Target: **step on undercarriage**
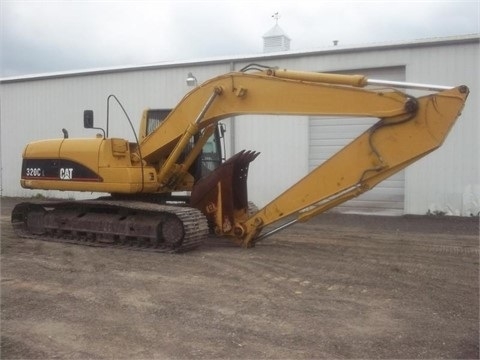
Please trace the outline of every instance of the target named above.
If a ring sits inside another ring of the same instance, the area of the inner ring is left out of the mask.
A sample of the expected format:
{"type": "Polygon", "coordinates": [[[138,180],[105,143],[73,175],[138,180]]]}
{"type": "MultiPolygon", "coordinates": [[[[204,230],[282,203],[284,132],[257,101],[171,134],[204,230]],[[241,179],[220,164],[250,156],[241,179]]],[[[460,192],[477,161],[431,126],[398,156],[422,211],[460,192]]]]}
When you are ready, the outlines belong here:
{"type": "Polygon", "coordinates": [[[19,237],[33,238],[50,241],[105,247],[127,248],[133,250],[157,252],[176,253],[189,251],[201,245],[208,235],[208,224],[203,214],[198,210],[190,207],[162,205],[137,201],[91,200],[83,201],[68,201],[56,202],[48,201],[19,203],[12,212],[12,224],[15,232],[19,237]]]}

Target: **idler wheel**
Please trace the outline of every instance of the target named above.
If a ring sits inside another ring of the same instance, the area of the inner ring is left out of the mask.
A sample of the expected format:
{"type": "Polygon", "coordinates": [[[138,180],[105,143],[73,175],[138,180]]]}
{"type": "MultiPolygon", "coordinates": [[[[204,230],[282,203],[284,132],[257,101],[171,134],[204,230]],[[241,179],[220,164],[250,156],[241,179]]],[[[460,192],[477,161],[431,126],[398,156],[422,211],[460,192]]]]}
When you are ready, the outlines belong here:
{"type": "Polygon", "coordinates": [[[177,248],[181,246],[184,238],[185,233],[182,221],[175,216],[166,216],[165,220],[159,224],[158,231],[159,232],[158,237],[160,241],[166,245],[171,248],[177,248]],[[161,238],[163,241],[160,240],[161,238]]]}
{"type": "Polygon", "coordinates": [[[11,221],[15,231],[24,231],[29,234],[40,235],[45,233],[44,218],[46,211],[42,206],[39,205],[24,203],[19,204],[13,209],[11,217],[11,221]]]}

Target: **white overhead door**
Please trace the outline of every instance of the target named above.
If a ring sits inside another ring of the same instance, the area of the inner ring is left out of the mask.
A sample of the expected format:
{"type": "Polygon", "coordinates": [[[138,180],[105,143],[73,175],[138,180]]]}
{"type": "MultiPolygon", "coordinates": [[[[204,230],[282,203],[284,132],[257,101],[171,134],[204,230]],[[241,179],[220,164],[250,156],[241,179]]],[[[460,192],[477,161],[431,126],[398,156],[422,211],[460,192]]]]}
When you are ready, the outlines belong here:
{"type": "MultiPolygon", "coordinates": [[[[309,124],[309,169],[312,170],[345,146],[375,123],[379,119],[369,118],[349,118],[327,117],[310,117],[309,124]]],[[[403,170],[384,181],[368,192],[339,206],[335,209],[342,212],[383,214],[390,215],[401,215],[404,211],[404,184],[405,176],[403,170]]],[[[405,81],[405,70],[403,66],[377,69],[361,69],[341,73],[351,73],[364,74],[370,78],[397,81],[405,81]]]]}

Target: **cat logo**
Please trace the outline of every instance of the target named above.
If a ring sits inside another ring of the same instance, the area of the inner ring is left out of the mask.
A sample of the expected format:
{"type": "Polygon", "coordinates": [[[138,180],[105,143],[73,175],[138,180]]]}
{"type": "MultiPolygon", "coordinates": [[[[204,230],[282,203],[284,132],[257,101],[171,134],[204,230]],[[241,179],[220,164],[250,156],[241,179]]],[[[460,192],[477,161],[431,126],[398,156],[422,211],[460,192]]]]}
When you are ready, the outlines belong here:
{"type": "Polygon", "coordinates": [[[60,168],[60,179],[65,180],[72,180],[73,176],[73,168],[60,168]]]}

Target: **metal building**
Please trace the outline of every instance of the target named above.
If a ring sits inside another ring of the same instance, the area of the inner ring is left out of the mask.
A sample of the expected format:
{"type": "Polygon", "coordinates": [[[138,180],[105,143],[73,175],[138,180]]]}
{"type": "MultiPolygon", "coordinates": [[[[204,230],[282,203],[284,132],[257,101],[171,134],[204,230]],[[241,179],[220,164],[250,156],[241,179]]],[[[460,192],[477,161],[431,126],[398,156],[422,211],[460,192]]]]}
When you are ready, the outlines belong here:
{"type": "MultiPolygon", "coordinates": [[[[93,109],[97,126],[105,126],[107,98],[110,94],[116,94],[137,126],[143,108],[171,109],[191,88],[185,79],[201,82],[215,76],[240,69],[252,62],[295,70],[367,74],[371,78],[443,85],[468,85],[471,93],[462,115],[442,147],[369,192],[339,208],[341,211],[368,212],[387,214],[422,214],[439,212],[456,215],[476,215],[480,210],[480,137],[478,95],[480,88],[480,35],[474,35],[362,46],[334,46],[323,50],[273,52],[251,56],[208,59],[201,61],[162,63],[154,65],[7,78],[0,80],[1,110],[1,196],[32,196],[47,193],[22,189],[19,184],[22,151],[25,144],[34,140],[63,137],[61,128],[66,128],[72,137],[92,137],[96,133],[83,129],[82,115],[84,109],[93,109]]],[[[260,151],[261,155],[250,165],[249,182],[249,197],[261,207],[372,124],[374,119],[343,119],[285,116],[252,116],[227,118],[227,151],[229,155],[244,149],[260,151]]],[[[112,103],[110,113],[110,135],[134,140],[129,124],[117,106],[112,103]]],[[[90,198],[92,194],[49,192],[49,196],[90,198]]],[[[418,91],[407,90],[413,95],[421,95],[418,91]]]]}

